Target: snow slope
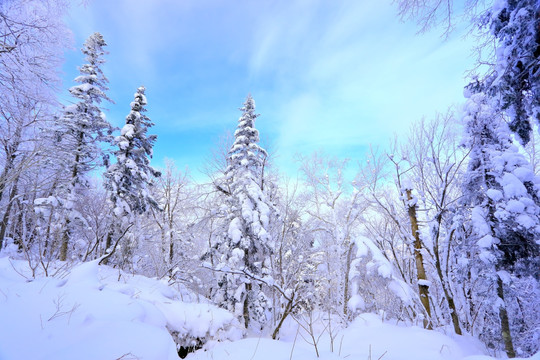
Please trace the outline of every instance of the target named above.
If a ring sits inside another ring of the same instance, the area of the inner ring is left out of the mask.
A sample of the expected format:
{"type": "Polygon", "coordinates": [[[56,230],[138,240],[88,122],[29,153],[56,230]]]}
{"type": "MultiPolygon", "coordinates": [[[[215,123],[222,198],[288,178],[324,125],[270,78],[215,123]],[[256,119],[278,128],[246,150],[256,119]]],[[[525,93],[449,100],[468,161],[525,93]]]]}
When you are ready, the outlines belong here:
{"type": "MultiPolygon", "coordinates": [[[[473,356],[482,354],[481,344],[471,338],[462,338],[458,341],[435,331],[429,331],[416,327],[406,327],[384,322],[375,314],[361,314],[348,328],[340,330],[334,329],[335,335],[332,350],[330,338],[321,325],[315,327],[314,334],[316,339],[322,334],[317,344],[320,358],[326,360],[342,359],[391,360],[470,360],[493,359],[490,357],[477,357],[473,356]]],[[[208,352],[201,351],[188,355],[187,360],[220,359],[249,359],[254,360],[287,359],[317,359],[314,347],[308,334],[294,322],[289,322],[281,341],[274,341],[267,339],[250,338],[230,343],[221,343],[208,352]]]]}
{"type": "Polygon", "coordinates": [[[32,359],[71,360],[126,359],[169,360],[178,359],[175,344],[167,328],[177,331],[182,336],[188,333],[201,337],[205,336],[226,339],[239,339],[243,334],[232,314],[209,304],[184,302],[180,300],[191,294],[175,291],[162,282],[140,276],[131,276],[93,262],[77,265],[70,273],[65,272],[57,277],[44,277],[32,279],[25,262],[0,258],[0,360],[32,359]]]}
{"type": "MultiPolygon", "coordinates": [[[[255,337],[241,339],[244,331],[230,313],[206,303],[198,303],[195,295],[185,290],[175,290],[162,281],[126,274],[94,262],[77,265],[70,271],[60,268],[54,277],[32,277],[26,262],[0,258],[0,360],[102,360],[128,359],[165,360],[178,359],[175,343],[168,329],[173,331],[188,345],[196,337],[221,341],[209,341],[204,349],[188,355],[187,360],[220,359],[274,360],[279,359],[318,359],[308,334],[292,319],[285,324],[279,341],[255,337]]],[[[486,360],[494,358],[484,356],[481,344],[471,338],[463,337],[452,338],[435,331],[429,331],[416,327],[406,327],[383,321],[374,314],[362,314],[346,329],[334,328],[333,352],[325,321],[315,322],[313,331],[321,359],[442,360],[486,360]]],[[[540,360],[540,352],[530,359],[540,360]]]]}

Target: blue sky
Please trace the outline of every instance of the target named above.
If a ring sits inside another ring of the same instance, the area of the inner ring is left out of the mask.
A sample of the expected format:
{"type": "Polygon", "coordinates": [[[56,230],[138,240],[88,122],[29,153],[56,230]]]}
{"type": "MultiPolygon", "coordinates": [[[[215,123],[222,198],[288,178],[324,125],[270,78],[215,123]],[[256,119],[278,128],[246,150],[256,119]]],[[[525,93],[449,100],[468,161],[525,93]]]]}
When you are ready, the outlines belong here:
{"type": "Polygon", "coordinates": [[[254,97],[260,116],[256,124],[263,143],[275,156],[275,165],[286,173],[296,174],[296,153],[308,154],[317,150],[343,158],[362,159],[369,145],[384,145],[393,134],[404,134],[410,123],[433,114],[461,101],[466,71],[473,67],[472,41],[464,39],[459,29],[443,42],[437,29],[423,35],[417,35],[415,23],[401,22],[391,1],[351,0],[207,0],[92,0],[85,6],[73,6],[67,21],[74,34],[74,50],[66,53],[64,72],[64,88],[71,86],[83,57],[79,50],[86,37],[96,31],[101,32],[109,46],[104,71],[110,82],[109,96],[117,103],[108,105],[108,119],[117,126],[122,126],[137,87],[143,85],[147,87],[148,115],[157,125],[150,131],[158,135],[153,162],[157,166],[163,166],[165,157],[173,159],[179,169],[189,166],[194,177],[201,179],[200,170],[223,134],[234,131],[240,114],[238,109],[249,92],[254,97]]]}

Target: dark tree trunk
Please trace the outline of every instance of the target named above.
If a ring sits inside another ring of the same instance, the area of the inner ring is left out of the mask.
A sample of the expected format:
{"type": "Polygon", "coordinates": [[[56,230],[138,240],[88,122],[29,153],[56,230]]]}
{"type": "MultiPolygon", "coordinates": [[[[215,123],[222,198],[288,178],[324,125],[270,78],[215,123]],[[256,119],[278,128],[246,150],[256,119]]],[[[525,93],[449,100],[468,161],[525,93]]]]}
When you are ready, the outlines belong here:
{"type": "Polygon", "coordinates": [[[249,302],[250,292],[252,289],[252,284],[248,283],[246,284],[245,285],[246,293],[243,305],[243,314],[245,326],[246,330],[247,329],[249,325],[249,302]]]}
{"type": "Polygon", "coordinates": [[[505,302],[504,300],[503,283],[502,279],[498,276],[497,283],[497,291],[498,297],[502,300],[499,309],[499,316],[501,323],[501,330],[507,356],[510,358],[515,358],[516,354],[513,345],[512,336],[511,336],[509,320],[505,302]]]}

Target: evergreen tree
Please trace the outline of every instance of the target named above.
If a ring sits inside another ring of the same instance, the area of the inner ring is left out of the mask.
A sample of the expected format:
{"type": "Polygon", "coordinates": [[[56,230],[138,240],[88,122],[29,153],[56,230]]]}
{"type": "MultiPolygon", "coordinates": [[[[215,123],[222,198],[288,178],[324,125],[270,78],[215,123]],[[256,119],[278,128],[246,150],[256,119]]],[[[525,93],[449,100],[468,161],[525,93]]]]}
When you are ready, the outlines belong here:
{"type": "Polygon", "coordinates": [[[49,201],[42,201],[40,205],[46,205],[53,202],[57,212],[61,212],[64,219],[60,251],[60,260],[66,260],[69,241],[73,234],[74,222],[83,220],[75,207],[77,194],[89,188],[87,174],[101,165],[104,158],[100,143],[111,141],[112,127],[107,120],[100,106],[103,101],[111,101],[106,94],[108,81],[101,69],[104,59],[106,43],[100,33],[94,33],[86,41],[82,49],[88,63],[79,68],[80,75],[74,79],[78,84],[69,89],[72,96],[77,99],[76,103],[65,107],[63,116],[58,119],[56,128],[54,129],[57,142],[54,150],[66,175],[61,183],[55,186],[53,198],[49,201]]]}
{"type": "Polygon", "coordinates": [[[540,263],[538,255],[540,250],[540,180],[534,174],[530,165],[512,142],[508,126],[490,104],[486,95],[482,93],[472,94],[467,104],[465,117],[468,138],[465,145],[471,149],[470,160],[464,184],[464,202],[470,209],[470,221],[471,235],[464,239],[464,250],[469,252],[470,272],[482,280],[472,290],[479,297],[492,298],[493,306],[487,308],[484,327],[481,332],[486,342],[491,343],[498,338],[503,340],[506,352],[510,358],[515,356],[515,345],[527,327],[538,328],[538,324],[530,324],[530,320],[523,312],[520,319],[512,319],[509,314],[509,304],[519,291],[517,279],[527,279],[530,284],[537,288],[540,274],[540,263]],[[501,337],[493,333],[493,325],[501,328],[501,337]],[[501,323],[497,326],[498,318],[501,323]]]}
{"type": "Polygon", "coordinates": [[[157,135],[147,135],[148,128],[154,125],[149,118],[145,115],[147,102],[144,87],[139,87],[134,96],[134,100],[131,104],[131,110],[126,119],[126,123],[121,130],[121,135],[115,138],[115,142],[119,149],[114,152],[117,162],[109,166],[105,175],[105,186],[110,194],[110,199],[114,207],[113,211],[115,219],[114,227],[108,237],[107,249],[110,247],[112,238],[116,236],[116,241],[133,225],[136,217],[148,211],[150,207],[159,208],[157,203],[150,193],[148,187],[153,185],[153,178],[158,177],[162,174],[149,165],[153,153],[152,149],[157,135]]]}
{"type": "Polygon", "coordinates": [[[505,111],[510,118],[509,127],[518,137],[521,143],[525,144],[529,142],[532,128],[530,121],[534,117],[540,123],[540,6],[537,0],[506,0],[495,2],[491,8],[481,19],[481,25],[489,28],[490,33],[496,41],[495,50],[495,63],[482,86],[488,94],[497,100],[497,108],[505,111]]]}
{"type": "Polygon", "coordinates": [[[269,301],[263,291],[261,280],[271,277],[270,256],[273,252],[273,241],[269,231],[270,224],[276,217],[275,209],[268,199],[264,185],[264,170],[267,152],[258,145],[259,134],[255,127],[255,102],[249,95],[241,109],[242,115],[238,122],[238,127],[235,133],[235,141],[228,154],[225,178],[231,192],[226,202],[227,216],[222,237],[214,245],[219,263],[215,269],[223,274],[219,280],[218,288],[213,295],[214,300],[220,305],[232,311],[239,317],[243,317],[246,328],[256,323],[261,327],[266,322],[269,309],[269,301]]]}

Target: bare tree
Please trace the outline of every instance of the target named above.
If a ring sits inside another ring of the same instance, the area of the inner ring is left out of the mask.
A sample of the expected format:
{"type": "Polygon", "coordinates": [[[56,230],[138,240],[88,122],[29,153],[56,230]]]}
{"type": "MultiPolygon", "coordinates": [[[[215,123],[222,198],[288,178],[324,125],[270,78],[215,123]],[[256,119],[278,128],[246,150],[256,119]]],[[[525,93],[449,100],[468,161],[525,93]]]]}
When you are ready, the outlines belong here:
{"type": "Polygon", "coordinates": [[[330,159],[315,153],[312,157],[303,159],[301,168],[307,190],[306,197],[306,211],[309,216],[310,226],[314,234],[315,241],[320,245],[320,253],[324,254],[326,271],[327,291],[330,296],[329,303],[334,301],[333,305],[341,308],[340,313],[347,319],[349,314],[347,304],[351,295],[350,290],[350,279],[351,265],[355,257],[355,247],[354,238],[357,233],[362,211],[367,207],[360,190],[355,188],[351,180],[346,182],[347,160],[330,159]]]}
{"type": "Polygon", "coordinates": [[[467,153],[464,148],[460,147],[461,130],[456,124],[453,114],[450,109],[446,114],[440,114],[432,121],[423,120],[413,126],[407,143],[404,147],[403,152],[412,166],[411,173],[414,185],[422,195],[419,199],[429,231],[430,241],[420,245],[426,248],[426,254],[435,268],[437,277],[447,303],[455,332],[461,334],[461,328],[451,283],[452,260],[454,243],[453,216],[454,210],[461,195],[460,186],[466,162],[467,153]]]}
{"type": "Polygon", "coordinates": [[[473,17],[480,11],[479,7],[485,2],[480,0],[467,0],[463,3],[452,0],[394,0],[393,2],[398,6],[398,13],[402,20],[415,20],[419,29],[419,33],[423,33],[435,27],[442,27],[442,34],[445,38],[453,31],[458,23],[469,17],[473,17]]]}
{"type": "Polygon", "coordinates": [[[61,0],[38,1],[34,0],[8,1],[0,3],[0,178],[0,204],[2,223],[0,230],[0,249],[1,249],[15,199],[23,187],[16,185],[22,174],[37,163],[36,157],[41,147],[38,137],[41,129],[51,117],[51,110],[56,104],[56,86],[59,82],[58,69],[61,63],[63,50],[67,46],[68,32],[62,20],[68,4],[61,0]],[[5,190],[9,191],[7,200],[5,190]]]}

